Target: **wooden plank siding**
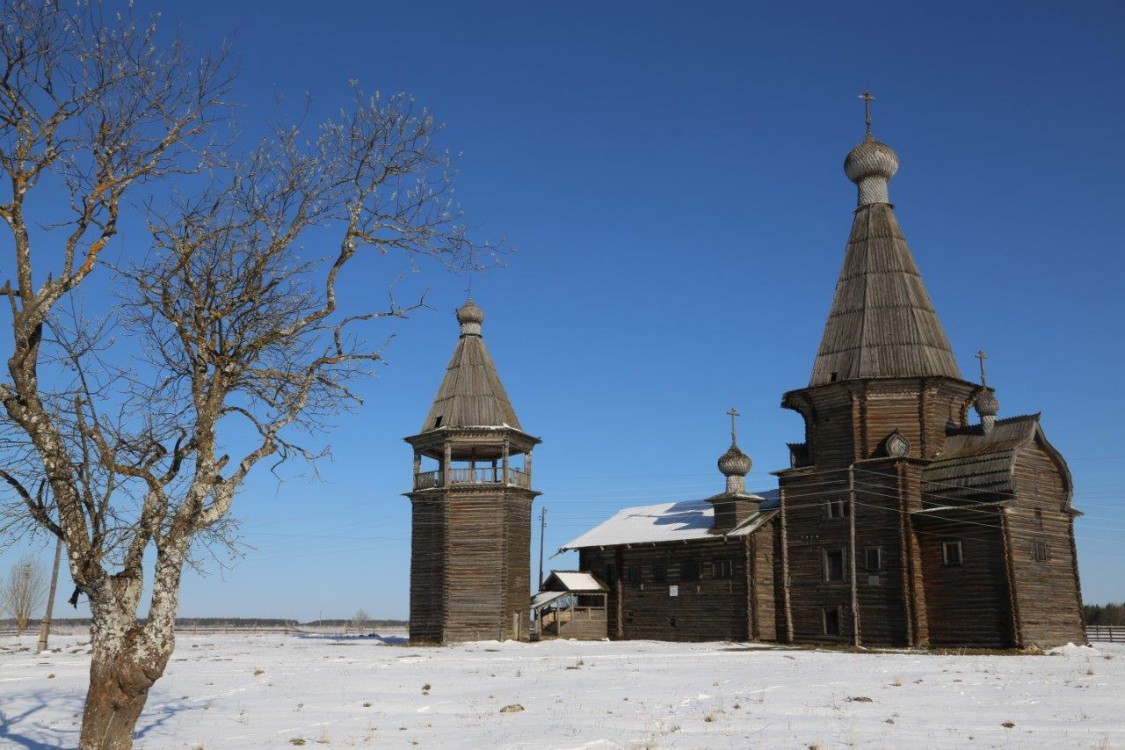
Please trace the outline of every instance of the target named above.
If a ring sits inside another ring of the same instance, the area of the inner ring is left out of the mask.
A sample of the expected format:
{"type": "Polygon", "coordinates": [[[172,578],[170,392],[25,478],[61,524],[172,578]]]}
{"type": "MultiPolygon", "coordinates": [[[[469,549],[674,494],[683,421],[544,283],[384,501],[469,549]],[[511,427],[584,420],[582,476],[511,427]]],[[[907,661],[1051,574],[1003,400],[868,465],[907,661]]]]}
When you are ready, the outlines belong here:
{"type": "Polygon", "coordinates": [[[530,532],[533,492],[510,487],[489,491],[436,490],[413,493],[412,571],[411,576],[411,640],[418,642],[447,642],[518,637],[525,628],[530,588],[530,532]]]}
{"type": "Polygon", "coordinates": [[[443,641],[445,573],[445,507],[440,498],[431,494],[412,496],[412,517],[409,636],[412,642],[438,643],[443,641]]]}

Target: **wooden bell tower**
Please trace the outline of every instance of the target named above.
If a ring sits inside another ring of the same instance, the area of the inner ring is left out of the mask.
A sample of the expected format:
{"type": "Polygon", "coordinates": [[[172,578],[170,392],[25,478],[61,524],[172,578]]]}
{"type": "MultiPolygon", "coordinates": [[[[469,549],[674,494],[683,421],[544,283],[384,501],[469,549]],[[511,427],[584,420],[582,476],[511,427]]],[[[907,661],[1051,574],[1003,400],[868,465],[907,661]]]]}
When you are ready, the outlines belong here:
{"type": "Polygon", "coordinates": [[[531,589],[530,564],[532,502],[539,493],[531,488],[531,453],[540,440],[523,431],[481,336],[484,312],[470,300],[456,312],[461,334],[441,385],[419,434],[405,438],[414,450],[413,490],[407,494],[413,505],[412,525],[410,641],[435,643],[515,638],[524,633],[531,589]]]}

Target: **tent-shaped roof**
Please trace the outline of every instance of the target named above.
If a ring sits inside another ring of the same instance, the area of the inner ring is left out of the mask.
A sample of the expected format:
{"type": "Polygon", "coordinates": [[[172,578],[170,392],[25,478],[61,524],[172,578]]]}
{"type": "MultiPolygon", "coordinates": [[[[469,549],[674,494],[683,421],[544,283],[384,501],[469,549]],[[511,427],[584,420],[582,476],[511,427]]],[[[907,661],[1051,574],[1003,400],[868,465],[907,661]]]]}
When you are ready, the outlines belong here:
{"type": "MultiPolygon", "coordinates": [[[[715,508],[708,500],[694,500],[633,507],[620,510],[608,520],[561,547],[560,551],[627,544],[637,544],[686,541],[693,539],[715,538],[716,534],[712,530],[715,508]]],[[[777,494],[777,490],[750,496],[763,498],[761,508],[723,535],[730,537],[750,535],[776,514],[777,494]]]]}
{"type": "Polygon", "coordinates": [[[859,201],[833,301],[813,369],[810,387],[850,379],[941,376],[962,379],[958,366],[887,195],[887,183],[898,167],[897,154],[869,134],[850,154],[844,168],[851,179],[859,185],[859,201]]]}
{"type": "Polygon", "coordinates": [[[480,331],[484,316],[483,311],[470,300],[456,312],[461,331],[459,340],[447,367],[446,373],[420,431],[425,432],[444,427],[508,427],[523,430],[482,338],[480,331]]]}

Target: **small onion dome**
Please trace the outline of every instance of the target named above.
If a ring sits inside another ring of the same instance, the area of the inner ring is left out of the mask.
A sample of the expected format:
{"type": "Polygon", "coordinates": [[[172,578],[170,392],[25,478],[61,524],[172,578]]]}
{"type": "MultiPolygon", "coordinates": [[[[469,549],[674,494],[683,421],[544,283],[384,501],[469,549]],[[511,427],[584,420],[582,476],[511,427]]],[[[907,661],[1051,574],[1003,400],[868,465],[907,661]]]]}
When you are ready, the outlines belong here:
{"type": "Polygon", "coordinates": [[[480,335],[481,329],[481,325],[484,319],[484,311],[474,303],[472,299],[468,299],[464,305],[456,311],[456,316],[461,328],[462,335],[469,334],[480,335]]]}
{"type": "Polygon", "coordinates": [[[736,445],[732,444],[730,448],[719,458],[717,464],[720,471],[724,476],[744,476],[749,473],[752,463],[750,457],[741,451],[736,445]]]}
{"type": "Polygon", "coordinates": [[[874,203],[888,203],[887,182],[897,173],[899,161],[895,151],[875,138],[869,131],[864,140],[849,152],[844,163],[844,168],[847,178],[859,186],[859,199],[858,204],[862,206],[874,203]]]}
{"type": "Polygon", "coordinates": [[[999,403],[994,393],[989,389],[985,388],[980,391],[974,400],[974,406],[978,414],[982,417],[995,417],[999,409],[999,403]]]}

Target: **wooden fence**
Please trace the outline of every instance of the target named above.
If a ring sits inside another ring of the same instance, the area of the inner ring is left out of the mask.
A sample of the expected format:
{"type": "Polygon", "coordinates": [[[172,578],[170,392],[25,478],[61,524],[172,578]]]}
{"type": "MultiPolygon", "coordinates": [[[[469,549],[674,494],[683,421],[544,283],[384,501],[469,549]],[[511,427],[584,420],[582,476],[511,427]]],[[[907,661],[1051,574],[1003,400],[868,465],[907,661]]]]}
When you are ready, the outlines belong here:
{"type": "Polygon", "coordinates": [[[1092,642],[1108,642],[1125,643],[1125,626],[1091,625],[1087,625],[1086,630],[1088,640],[1092,642]]]}
{"type": "Polygon", "coordinates": [[[1086,639],[1091,642],[1096,641],[1103,643],[1125,643],[1125,625],[1086,625],[1086,639]]]}

